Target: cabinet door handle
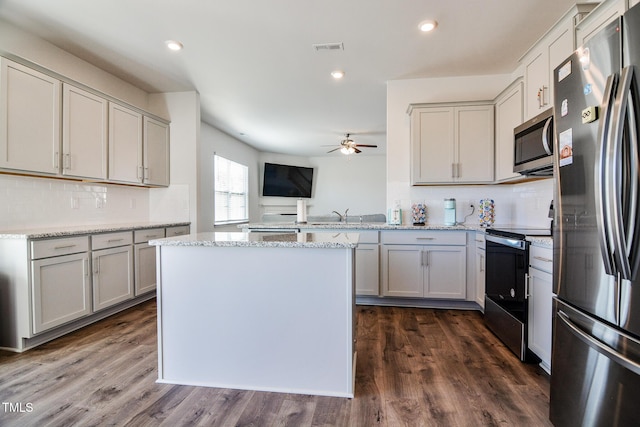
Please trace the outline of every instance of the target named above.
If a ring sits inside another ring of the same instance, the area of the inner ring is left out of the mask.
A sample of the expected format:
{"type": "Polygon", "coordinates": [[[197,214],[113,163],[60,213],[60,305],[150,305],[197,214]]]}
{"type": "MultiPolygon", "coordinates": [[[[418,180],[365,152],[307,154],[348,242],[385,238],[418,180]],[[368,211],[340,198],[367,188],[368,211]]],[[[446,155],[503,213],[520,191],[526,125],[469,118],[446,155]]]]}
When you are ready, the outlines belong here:
{"type": "Polygon", "coordinates": [[[143,173],[143,168],[144,167],[140,166],[138,168],[138,177],[137,175],[138,180],[142,182],[144,178],[143,173]]]}
{"type": "Polygon", "coordinates": [[[143,177],[145,180],[149,179],[149,169],[148,167],[144,167],[144,172],[143,177]]]}
{"type": "Polygon", "coordinates": [[[70,153],[65,153],[63,156],[63,169],[71,169],[71,157],[70,153]]]}
{"type": "Polygon", "coordinates": [[[546,258],[538,256],[534,256],[533,258],[540,261],[545,262],[547,262],[550,263],[554,261],[551,259],[546,258]]]}
{"type": "Polygon", "coordinates": [[[423,251],[422,254],[423,261],[422,264],[424,267],[428,267],[429,265],[429,252],[427,251],[423,251]]]}
{"type": "Polygon", "coordinates": [[[480,272],[484,272],[485,270],[485,259],[484,255],[480,255],[480,272]]]}
{"type": "Polygon", "coordinates": [[[58,169],[59,167],[59,152],[57,151],[54,153],[53,164],[54,169],[58,169]]]}
{"type": "Polygon", "coordinates": [[[99,273],[99,259],[98,257],[94,257],[92,262],[93,266],[93,271],[94,275],[98,275],[99,273]]]}
{"type": "Polygon", "coordinates": [[[451,172],[452,178],[455,178],[456,176],[455,167],[456,167],[455,165],[457,164],[453,163],[451,164],[452,168],[451,172]]]}
{"type": "Polygon", "coordinates": [[[89,268],[89,259],[87,258],[85,258],[83,262],[83,272],[84,276],[88,277],[90,269],[89,268]]]}
{"type": "Polygon", "coordinates": [[[55,250],[67,249],[72,248],[76,246],[76,244],[71,244],[69,245],[55,246],[54,249],[55,250]]]}

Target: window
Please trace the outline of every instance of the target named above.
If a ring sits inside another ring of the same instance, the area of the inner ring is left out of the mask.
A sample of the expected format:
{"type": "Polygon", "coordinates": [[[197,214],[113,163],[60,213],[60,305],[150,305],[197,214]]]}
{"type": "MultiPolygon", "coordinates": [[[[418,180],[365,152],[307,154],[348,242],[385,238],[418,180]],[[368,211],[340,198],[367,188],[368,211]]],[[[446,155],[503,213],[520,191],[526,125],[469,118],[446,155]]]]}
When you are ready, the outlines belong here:
{"type": "Polygon", "coordinates": [[[223,224],[237,222],[248,221],[248,167],[214,154],[214,167],[215,215],[214,224],[223,224]]]}

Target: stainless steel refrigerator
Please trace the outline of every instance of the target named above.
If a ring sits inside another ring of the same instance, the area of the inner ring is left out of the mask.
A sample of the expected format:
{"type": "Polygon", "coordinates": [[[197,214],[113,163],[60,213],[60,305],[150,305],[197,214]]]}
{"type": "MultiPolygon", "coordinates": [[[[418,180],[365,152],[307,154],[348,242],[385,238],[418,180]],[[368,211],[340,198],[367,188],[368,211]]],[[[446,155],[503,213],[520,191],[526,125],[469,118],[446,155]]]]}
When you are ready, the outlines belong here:
{"type": "Polygon", "coordinates": [[[555,161],[554,282],[555,292],[550,417],[555,426],[619,426],[640,425],[640,232],[638,126],[640,119],[640,7],[636,6],[616,21],[602,30],[554,70],[555,161]]]}

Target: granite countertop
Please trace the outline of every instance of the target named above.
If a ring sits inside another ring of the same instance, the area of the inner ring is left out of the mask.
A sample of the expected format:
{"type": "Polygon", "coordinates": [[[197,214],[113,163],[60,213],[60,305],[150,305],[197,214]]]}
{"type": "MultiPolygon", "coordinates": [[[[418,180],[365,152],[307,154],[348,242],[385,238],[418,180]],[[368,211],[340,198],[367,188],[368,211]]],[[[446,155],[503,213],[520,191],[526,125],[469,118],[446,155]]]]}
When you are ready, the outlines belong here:
{"type": "Polygon", "coordinates": [[[337,230],[450,230],[479,231],[484,229],[478,225],[473,225],[461,224],[453,226],[448,226],[441,224],[427,224],[423,226],[416,226],[408,224],[402,225],[391,225],[384,222],[351,222],[347,223],[339,222],[310,222],[302,224],[291,222],[275,222],[271,223],[256,223],[242,224],[237,227],[250,230],[256,229],[261,230],[280,229],[284,230],[289,229],[293,230],[298,229],[337,230]]]}
{"type": "Polygon", "coordinates": [[[526,239],[527,241],[531,242],[532,245],[534,245],[547,248],[553,248],[553,238],[549,236],[527,236],[526,239]]]}
{"type": "Polygon", "coordinates": [[[135,223],[101,224],[74,226],[61,226],[45,227],[30,229],[3,231],[0,230],[0,238],[5,239],[35,239],[64,237],[87,234],[91,234],[123,231],[137,229],[147,229],[190,225],[190,222],[138,222],[135,223]]]}
{"type": "Polygon", "coordinates": [[[305,233],[285,232],[281,233],[269,232],[265,233],[255,232],[207,232],[148,241],[150,245],[163,246],[194,246],[217,247],[266,247],[289,248],[325,248],[336,249],[357,247],[359,237],[358,233],[305,233]]]}

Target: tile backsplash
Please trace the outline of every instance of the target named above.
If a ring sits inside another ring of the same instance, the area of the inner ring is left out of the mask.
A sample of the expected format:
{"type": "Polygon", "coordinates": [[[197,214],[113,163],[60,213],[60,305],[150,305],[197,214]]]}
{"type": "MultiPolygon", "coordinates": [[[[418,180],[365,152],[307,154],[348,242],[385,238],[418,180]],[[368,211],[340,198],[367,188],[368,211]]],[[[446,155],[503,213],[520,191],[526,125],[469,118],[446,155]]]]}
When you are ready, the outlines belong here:
{"type": "Polygon", "coordinates": [[[547,227],[551,224],[548,217],[549,205],[553,197],[553,179],[548,179],[515,184],[503,185],[464,186],[442,186],[412,187],[411,192],[411,200],[400,200],[400,205],[403,210],[403,223],[407,224],[411,223],[410,207],[413,202],[424,202],[427,206],[427,224],[442,224],[444,220],[444,198],[456,198],[456,214],[458,222],[473,225],[479,224],[478,207],[480,199],[489,198],[495,201],[495,225],[513,224],[524,225],[534,227],[547,227]],[[474,211],[469,206],[472,202],[475,207],[474,211]]]}
{"type": "Polygon", "coordinates": [[[0,230],[15,230],[51,226],[84,225],[111,223],[124,223],[149,221],[149,189],[111,185],[7,175],[0,175],[0,230]]]}

